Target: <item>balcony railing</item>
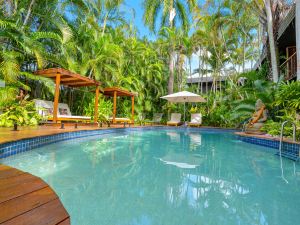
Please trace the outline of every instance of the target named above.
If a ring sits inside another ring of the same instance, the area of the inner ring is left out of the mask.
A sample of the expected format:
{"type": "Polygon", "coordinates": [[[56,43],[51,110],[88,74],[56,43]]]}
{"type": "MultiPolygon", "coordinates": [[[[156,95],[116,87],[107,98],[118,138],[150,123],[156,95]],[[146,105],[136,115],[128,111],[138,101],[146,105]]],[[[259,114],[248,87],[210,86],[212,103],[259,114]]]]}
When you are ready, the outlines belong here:
{"type": "Polygon", "coordinates": [[[284,63],[280,65],[280,74],[284,76],[285,80],[290,80],[296,77],[297,73],[297,56],[296,52],[288,58],[284,63]]]}

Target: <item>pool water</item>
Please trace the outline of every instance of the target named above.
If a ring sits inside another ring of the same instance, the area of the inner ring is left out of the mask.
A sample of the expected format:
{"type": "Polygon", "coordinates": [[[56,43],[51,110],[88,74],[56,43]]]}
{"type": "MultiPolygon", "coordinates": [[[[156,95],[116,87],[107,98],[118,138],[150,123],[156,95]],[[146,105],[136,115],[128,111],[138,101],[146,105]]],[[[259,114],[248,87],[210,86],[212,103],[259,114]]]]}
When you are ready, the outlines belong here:
{"type": "Polygon", "coordinates": [[[273,154],[273,150],[268,148],[241,142],[232,133],[182,129],[156,129],[154,130],[119,131],[115,133],[70,140],[56,143],[1,160],[0,162],[20,169],[41,177],[51,185],[59,196],[70,215],[72,224],[79,225],[194,225],[209,224],[213,225],[242,224],[294,225],[299,224],[300,200],[300,165],[284,158],[281,170],[279,157],[273,154]]]}

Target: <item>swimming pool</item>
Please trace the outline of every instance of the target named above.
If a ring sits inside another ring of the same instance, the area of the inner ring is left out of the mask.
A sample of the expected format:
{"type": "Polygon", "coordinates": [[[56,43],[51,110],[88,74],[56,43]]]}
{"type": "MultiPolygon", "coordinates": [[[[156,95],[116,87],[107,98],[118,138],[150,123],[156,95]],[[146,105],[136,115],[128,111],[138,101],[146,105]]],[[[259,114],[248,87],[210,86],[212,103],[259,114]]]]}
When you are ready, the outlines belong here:
{"type": "Polygon", "coordinates": [[[41,177],[53,187],[71,216],[72,225],[128,225],[137,224],[148,225],[223,224],[265,224],[292,225],[299,224],[300,196],[300,169],[299,164],[287,159],[283,159],[283,174],[287,182],[282,178],[279,157],[274,155],[272,149],[239,141],[231,132],[209,131],[197,129],[170,129],[128,130],[124,129],[112,133],[64,141],[42,147],[0,160],[0,162],[20,169],[41,177]]]}

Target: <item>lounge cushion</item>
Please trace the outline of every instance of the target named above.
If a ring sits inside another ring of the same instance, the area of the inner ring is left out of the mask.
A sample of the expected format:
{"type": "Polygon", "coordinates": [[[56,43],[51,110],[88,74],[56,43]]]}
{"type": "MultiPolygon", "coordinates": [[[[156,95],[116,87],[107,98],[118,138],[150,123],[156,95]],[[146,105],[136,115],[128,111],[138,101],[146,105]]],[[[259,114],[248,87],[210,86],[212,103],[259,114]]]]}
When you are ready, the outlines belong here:
{"type": "Polygon", "coordinates": [[[169,123],[180,123],[181,121],[181,114],[179,113],[173,113],[172,112],[170,121],[166,122],[169,123]]]}
{"type": "Polygon", "coordinates": [[[58,118],[64,118],[79,119],[87,119],[87,120],[91,119],[91,117],[81,116],[73,116],[63,115],[59,115],[58,118]]]}

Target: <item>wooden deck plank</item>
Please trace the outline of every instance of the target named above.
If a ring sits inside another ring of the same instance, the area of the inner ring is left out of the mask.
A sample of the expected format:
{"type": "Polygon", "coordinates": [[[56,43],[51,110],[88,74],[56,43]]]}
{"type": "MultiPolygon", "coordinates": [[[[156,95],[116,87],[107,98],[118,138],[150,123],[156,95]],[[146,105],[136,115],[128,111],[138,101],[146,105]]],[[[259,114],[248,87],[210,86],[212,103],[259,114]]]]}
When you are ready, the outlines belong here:
{"type": "Polygon", "coordinates": [[[2,223],[15,217],[19,215],[29,211],[42,205],[46,203],[54,200],[58,198],[58,197],[49,186],[45,188],[41,189],[28,194],[23,195],[21,196],[2,203],[1,205],[0,203],[0,223],[2,223]]]}
{"type": "Polygon", "coordinates": [[[12,219],[1,224],[2,225],[56,225],[66,220],[69,216],[67,212],[64,208],[59,199],[56,199],[38,207],[30,211],[20,215],[12,219]]]}
{"type": "Polygon", "coordinates": [[[58,225],[70,225],[70,223],[71,225],[70,218],[67,219],[59,223],[58,225]]]}
{"type": "Polygon", "coordinates": [[[1,177],[0,182],[0,225],[70,225],[70,218],[68,213],[51,187],[41,179],[28,173],[23,172],[14,168],[4,165],[0,165],[0,173],[1,177]]]}
{"type": "Polygon", "coordinates": [[[18,176],[11,177],[7,178],[4,178],[0,180],[0,203],[18,197],[22,195],[27,194],[40,189],[47,187],[48,185],[39,178],[32,175],[28,173],[25,173],[18,176]]]}
{"type": "Polygon", "coordinates": [[[24,173],[23,171],[11,168],[11,167],[1,164],[0,165],[0,179],[5,178],[7,178],[20,175],[24,173]]]}

